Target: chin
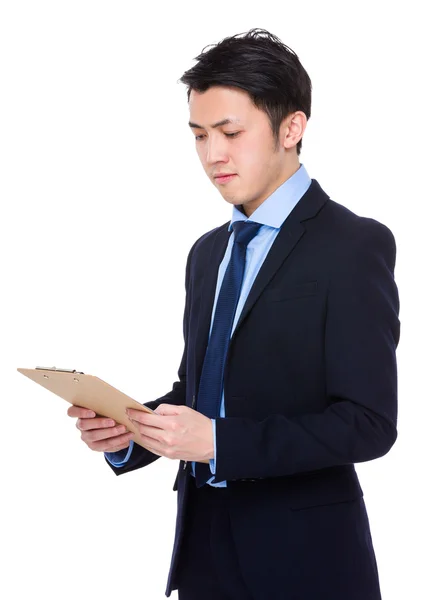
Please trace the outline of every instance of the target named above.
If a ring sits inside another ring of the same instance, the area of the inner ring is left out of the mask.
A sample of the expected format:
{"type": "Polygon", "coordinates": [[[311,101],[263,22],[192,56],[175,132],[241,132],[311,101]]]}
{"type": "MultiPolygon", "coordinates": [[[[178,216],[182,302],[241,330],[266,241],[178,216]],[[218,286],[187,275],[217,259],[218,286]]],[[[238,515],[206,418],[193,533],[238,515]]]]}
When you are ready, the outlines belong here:
{"type": "Polygon", "coordinates": [[[241,207],[243,203],[242,201],[235,198],[224,197],[225,201],[232,205],[234,205],[238,208],[242,208],[241,207]]]}

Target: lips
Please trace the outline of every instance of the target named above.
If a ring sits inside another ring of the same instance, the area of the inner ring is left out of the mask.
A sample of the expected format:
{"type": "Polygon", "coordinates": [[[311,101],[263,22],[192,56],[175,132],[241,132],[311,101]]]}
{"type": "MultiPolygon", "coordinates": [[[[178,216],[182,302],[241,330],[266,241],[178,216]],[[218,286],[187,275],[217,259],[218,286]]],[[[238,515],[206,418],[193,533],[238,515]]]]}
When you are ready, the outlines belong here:
{"type": "Polygon", "coordinates": [[[216,175],[215,180],[218,185],[223,185],[226,183],[230,182],[236,175],[237,174],[231,174],[227,175],[217,176],[216,175]]]}

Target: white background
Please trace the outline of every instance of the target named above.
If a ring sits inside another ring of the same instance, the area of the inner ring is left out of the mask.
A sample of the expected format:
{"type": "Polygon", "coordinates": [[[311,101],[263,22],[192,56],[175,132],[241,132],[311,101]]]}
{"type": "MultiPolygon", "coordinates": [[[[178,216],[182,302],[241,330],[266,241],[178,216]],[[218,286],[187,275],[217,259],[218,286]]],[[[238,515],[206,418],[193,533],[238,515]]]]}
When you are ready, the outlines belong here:
{"type": "Polygon", "coordinates": [[[2,437],[0,596],[9,600],[29,598],[134,598],[163,599],[175,527],[176,494],[171,491],[178,462],[161,459],[150,467],[116,478],[101,456],[88,450],[65,411],[69,405],[17,373],[16,367],[59,366],[95,374],[143,403],[170,391],[181,358],[185,260],[195,238],[230,219],[231,209],[203,173],[189,128],[186,88],[177,81],[205,46],[254,27],[265,27],[294,49],[313,82],[312,114],[304,137],[301,162],[332,198],[362,215],[378,219],[392,229],[398,246],[396,277],[400,292],[402,332],[398,353],[399,381],[399,439],[386,457],[357,467],[369,514],[384,600],[442,598],[441,563],[440,437],[442,412],[441,291],[441,180],[441,31],[436,2],[274,2],[259,9],[256,2],[149,3],[87,0],[27,2],[12,0],[0,3],[0,143],[1,379],[2,437]],[[167,225],[170,238],[160,236],[167,225]]]}

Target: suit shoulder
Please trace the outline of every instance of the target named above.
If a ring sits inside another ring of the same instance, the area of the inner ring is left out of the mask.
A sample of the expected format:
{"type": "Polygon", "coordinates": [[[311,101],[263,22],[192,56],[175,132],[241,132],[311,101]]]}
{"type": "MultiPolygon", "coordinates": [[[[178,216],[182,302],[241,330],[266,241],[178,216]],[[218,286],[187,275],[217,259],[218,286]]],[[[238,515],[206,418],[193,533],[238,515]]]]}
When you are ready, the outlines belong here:
{"type": "Polygon", "coordinates": [[[362,241],[371,239],[378,240],[389,246],[395,247],[395,238],[390,228],[376,219],[358,215],[346,207],[331,199],[330,198],[325,208],[325,216],[334,235],[340,235],[343,241],[359,246],[362,241]]]}
{"type": "Polygon", "coordinates": [[[230,220],[228,222],[209,231],[200,236],[194,243],[190,251],[190,255],[194,250],[201,250],[206,248],[206,247],[211,245],[214,238],[218,233],[218,232],[223,230],[227,230],[230,220]]]}
{"type": "Polygon", "coordinates": [[[384,261],[393,269],[396,261],[396,244],[394,236],[390,228],[373,218],[358,215],[346,207],[330,199],[325,208],[325,233],[329,237],[331,254],[337,257],[340,264],[352,261],[358,256],[367,255],[380,255],[384,257],[384,261]]]}

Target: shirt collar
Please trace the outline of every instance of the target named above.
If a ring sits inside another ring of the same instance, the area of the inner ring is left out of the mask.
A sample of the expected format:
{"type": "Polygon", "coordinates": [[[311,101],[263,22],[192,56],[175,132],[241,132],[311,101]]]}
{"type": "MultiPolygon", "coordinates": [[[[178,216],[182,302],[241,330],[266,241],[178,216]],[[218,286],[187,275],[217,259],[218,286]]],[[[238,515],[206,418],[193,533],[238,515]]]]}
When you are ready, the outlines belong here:
{"type": "Polygon", "coordinates": [[[290,213],[307,190],[311,183],[311,179],[302,163],[299,169],[273,192],[251,215],[249,218],[238,208],[234,205],[232,211],[232,217],[227,230],[232,231],[232,224],[237,221],[252,221],[275,228],[280,228],[290,213]]]}

